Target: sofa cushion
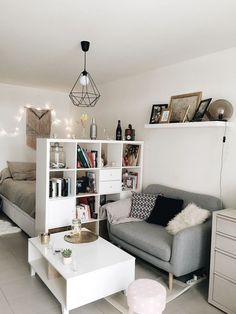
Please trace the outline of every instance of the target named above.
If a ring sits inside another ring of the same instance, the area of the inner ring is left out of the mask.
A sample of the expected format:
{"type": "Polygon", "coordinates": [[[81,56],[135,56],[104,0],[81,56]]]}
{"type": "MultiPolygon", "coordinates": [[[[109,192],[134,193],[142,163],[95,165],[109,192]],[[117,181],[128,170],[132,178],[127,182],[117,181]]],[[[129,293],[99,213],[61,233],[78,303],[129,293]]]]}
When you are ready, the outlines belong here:
{"type": "Polygon", "coordinates": [[[114,225],[110,225],[110,232],[115,236],[139,249],[156,257],[164,261],[169,261],[171,256],[171,252],[172,242],[173,236],[169,234],[165,228],[161,226],[152,224],[148,224],[148,223],[144,221],[138,222],[133,222],[114,225]]]}
{"type": "Polygon", "coordinates": [[[147,220],[147,222],[153,224],[157,224],[166,227],[169,221],[175,217],[182,209],[183,204],[183,200],[164,197],[159,195],[156,200],[155,205],[150,215],[147,220]]]}
{"type": "Polygon", "coordinates": [[[140,193],[132,192],[131,204],[131,208],[130,217],[135,218],[142,219],[144,220],[148,218],[150,214],[154,207],[157,196],[155,195],[140,193]]]}
{"type": "Polygon", "coordinates": [[[193,203],[190,203],[190,204],[171,220],[169,222],[166,228],[166,229],[170,234],[174,235],[180,231],[187,228],[203,223],[206,219],[210,217],[210,211],[199,207],[193,203]]]}

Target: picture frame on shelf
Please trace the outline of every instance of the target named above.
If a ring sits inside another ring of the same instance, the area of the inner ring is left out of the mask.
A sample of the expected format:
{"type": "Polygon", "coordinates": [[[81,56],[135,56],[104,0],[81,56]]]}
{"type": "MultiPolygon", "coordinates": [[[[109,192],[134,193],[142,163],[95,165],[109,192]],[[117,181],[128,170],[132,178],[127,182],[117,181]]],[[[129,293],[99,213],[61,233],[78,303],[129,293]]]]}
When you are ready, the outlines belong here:
{"type": "Polygon", "coordinates": [[[139,145],[127,144],[125,147],[123,154],[122,165],[125,166],[138,166],[139,160],[139,155],[140,147],[139,145]]]}
{"type": "Polygon", "coordinates": [[[170,118],[170,123],[183,122],[185,118],[185,121],[191,121],[198,107],[201,100],[202,94],[202,92],[193,92],[195,93],[182,94],[174,96],[171,97],[170,104],[171,115],[170,118]],[[187,109],[188,110],[188,114],[186,116],[186,114],[187,109]]]}
{"type": "Polygon", "coordinates": [[[163,109],[161,115],[159,123],[169,123],[171,114],[171,110],[169,109],[163,109]]]}
{"type": "Polygon", "coordinates": [[[125,176],[123,179],[123,190],[134,190],[132,191],[136,190],[137,186],[137,177],[134,175],[128,174],[130,175],[125,176]]]}
{"type": "Polygon", "coordinates": [[[193,117],[192,121],[202,121],[203,118],[207,110],[212,99],[213,98],[207,98],[209,99],[205,99],[201,101],[193,117]]]}
{"type": "Polygon", "coordinates": [[[155,104],[152,106],[151,117],[150,115],[150,120],[149,124],[155,124],[159,123],[161,115],[163,109],[167,109],[168,108],[168,104],[155,104]]]}

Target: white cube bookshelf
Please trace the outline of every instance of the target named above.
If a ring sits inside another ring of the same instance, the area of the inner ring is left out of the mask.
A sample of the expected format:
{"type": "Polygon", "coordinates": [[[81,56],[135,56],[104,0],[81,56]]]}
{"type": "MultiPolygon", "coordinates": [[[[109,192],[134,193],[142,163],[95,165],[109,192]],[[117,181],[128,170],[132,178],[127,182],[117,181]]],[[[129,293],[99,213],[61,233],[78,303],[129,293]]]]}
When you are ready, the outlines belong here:
{"type": "Polygon", "coordinates": [[[143,141],[125,141],[91,140],[67,139],[37,139],[37,160],[36,201],[36,234],[43,232],[47,232],[52,229],[64,227],[71,225],[72,219],[76,217],[76,207],[84,197],[94,197],[94,211],[97,215],[96,219],[94,218],[88,219],[85,224],[89,225],[93,224],[92,229],[99,233],[99,219],[100,196],[105,194],[108,200],[116,200],[130,196],[132,190],[139,191],[142,189],[143,148],[143,141]],[[71,190],[68,196],[54,197],[49,197],[49,183],[50,179],[55,177],[65,178],[70,178],[71,184],[71,190]],[[59,143],[63,148],[65,152],[66,168],[54,169],[50,169],[50,147],[55,143],[59,143]],[[77,145],[89,152],[92,151],[97,151],[97,166],[93,168],[84,167],[80,164],[78,169],[77,154],[77,145]],[[96,190],[92,192],[81,193],[77,193],[77,178],[84,176],[89,172],[95,173],[96,190]],[[135,145],[130,147],[138,147],[138,157],[134,164],[130,165],[124,162],[124,153],[127,145],[135,145]],[[137,176],[137,184],[129,188],[124,188],[123,179],[124,172],[130,173],[131,177],[137,176]],[[103,158],[106,162],[105,166],[103,158]]]}

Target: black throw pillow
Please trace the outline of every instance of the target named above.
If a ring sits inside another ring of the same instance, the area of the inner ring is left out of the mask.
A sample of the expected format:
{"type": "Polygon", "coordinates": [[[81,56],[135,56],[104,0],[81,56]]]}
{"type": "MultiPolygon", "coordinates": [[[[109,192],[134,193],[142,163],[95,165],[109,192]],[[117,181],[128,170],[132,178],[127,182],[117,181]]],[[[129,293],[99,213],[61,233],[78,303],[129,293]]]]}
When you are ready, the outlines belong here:
{"type": "Polygon", "coordinates": [[[146,221],[149,223],[156,224],[166,227],[169,221],[177,215],[178,213],[182,211],[183,204],[183,200],[179,199],[175,199],[169,198],[162,196],[159,195],[156,200],[155,205],[150,215],[146,221]]]}

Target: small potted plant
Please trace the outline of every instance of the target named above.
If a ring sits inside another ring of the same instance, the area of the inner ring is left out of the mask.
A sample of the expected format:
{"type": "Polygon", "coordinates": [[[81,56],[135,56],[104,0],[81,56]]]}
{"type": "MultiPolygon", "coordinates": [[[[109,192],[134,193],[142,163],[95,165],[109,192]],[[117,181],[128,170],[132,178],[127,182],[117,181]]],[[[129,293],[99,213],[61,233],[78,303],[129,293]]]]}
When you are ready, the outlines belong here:
{"type": "Polygon", "coordinates": [[[70,249],[65,249],[62,251],[63,263],[64,264],[70,264],[72,260],[72,250],[70,249]]]}

